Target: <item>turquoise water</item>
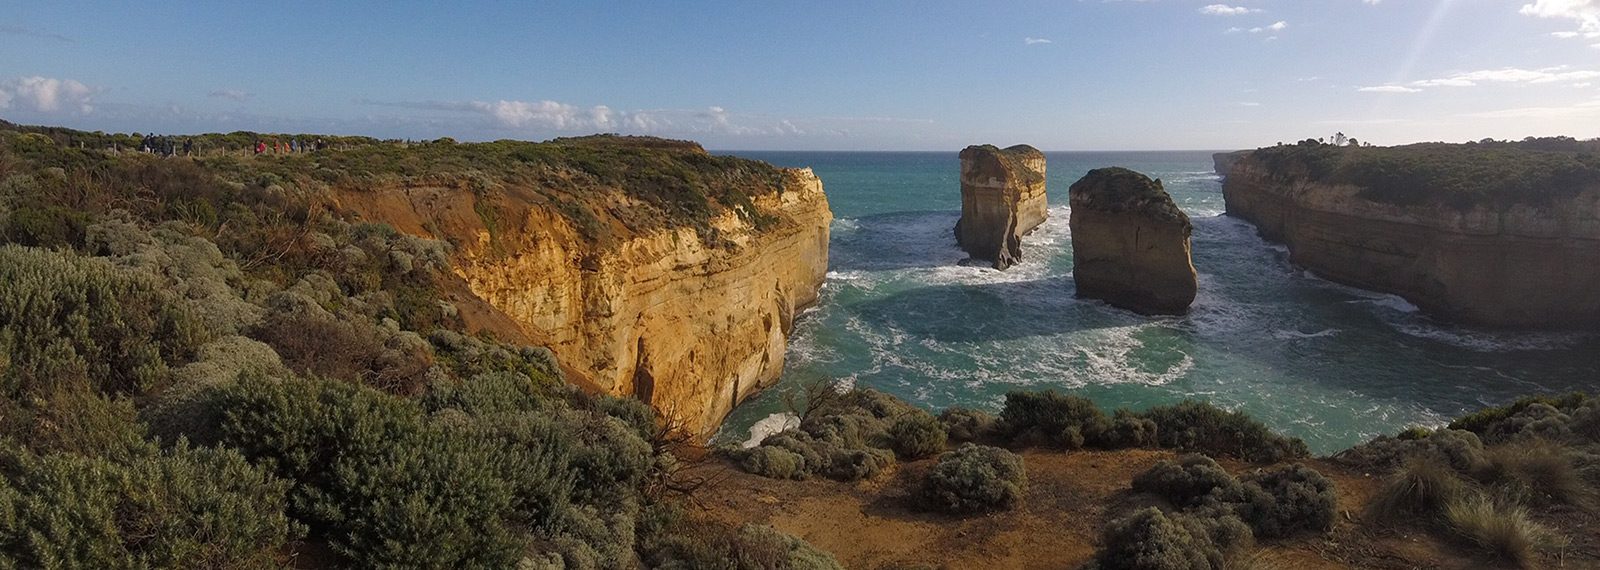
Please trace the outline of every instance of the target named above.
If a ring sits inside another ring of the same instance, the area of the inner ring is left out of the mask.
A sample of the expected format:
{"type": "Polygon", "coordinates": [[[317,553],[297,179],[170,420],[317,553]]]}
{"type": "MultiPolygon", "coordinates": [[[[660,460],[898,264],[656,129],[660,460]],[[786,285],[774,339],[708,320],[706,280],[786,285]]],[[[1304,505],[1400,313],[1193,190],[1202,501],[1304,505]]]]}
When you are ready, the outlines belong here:
{"type": "Polygon", "coordinates": [[[952,229],[960,213],[957,153],[734,152],[789,167],[811,167],[822,180],[834,213],[829,272],[818,304],[798,318],[781,383],[739,406],[723,424],[720,440],[746,439],[752,425],[782,410],[781,391],[822,377],[883,390],[933,411],[955,404],[997,411],[1007,390],[1057,388],[1092,398],[1104,406],[1140,408],[1195,397],[1250,414],[1280,431],[1304,438],[1316,453],[1327,453],[1413,425],[1437,425],[1458,414],[1532,393],[1595,391],[1598,338],[1585,333],[1515,333],[1484,331],[1434,322],[1402,299],[1328,283],[1289,263],[1286,249],[1258,238],[1252,225],[1221,215],[1225,205],[1209,152],[1047,153],[1051,219],[1023,239],[1023,262],[1003,272],[959,263],[967,256],[955,246],[952,229]],[[1124,166],[1158,178],[1195,223],[1191,243],[1201,291],[1189,315],[1148,318],[1074,296],[1066,188],[1091,168],[1124,166]]]}

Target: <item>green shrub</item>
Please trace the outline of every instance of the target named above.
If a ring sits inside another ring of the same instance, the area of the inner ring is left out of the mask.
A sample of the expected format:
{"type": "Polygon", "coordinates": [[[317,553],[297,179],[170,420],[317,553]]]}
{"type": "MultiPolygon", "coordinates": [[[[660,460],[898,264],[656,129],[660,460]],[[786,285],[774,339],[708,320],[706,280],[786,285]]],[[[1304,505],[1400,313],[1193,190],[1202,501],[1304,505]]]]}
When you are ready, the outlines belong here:
{"type": "Polygon", "coordinates": [[[747,524],[737,528],[724,522],[688,519],[679,508],[664,505],[648,508],[642,516],[639,527],[640,560],[648,567],[664,570],[842,570],[842,566],[829,554],[796,537],[762,525],[747,524]]]}
{"type": "Polygon", "coordinates": [[[860,389],[842,393],[834,392],[831,387],[820,386],[811,391],[806,413],[799,427],[769,436],[755,449],[733,451],[730,456],[749,472],[777,478],[804,479],[814,475],[849,481],[874,477],[894,461],[895,449],[908,459],[927,455],[943,449],[945,438],[943,426],[929,414],[885,393],[870,389],[860,389]],[[784,450],[787,454],[761,450],[767,446],[784,450]]]}
{"type": "Polygon", "coordinates": [[[214,390],[212,404],[225,412],[216,433],[221,443],[241,450],[249,457],[296,484],[290,492],[290,513],[347,560],[369,567],[391,567],[408,563],[463,567],[495,567],[512,561],[518,549],[504,522],[511,516],[511,487],[496,470],[503,460],[493,442],[465,437],[460,431],[425,426],[420,409],[408,402],[340,382],[292,379],[279,381],[244,381],[214,390]]]}
{"type": "Polygon", "coordinates": [[[1404,432],[1398,437],[1380,436],[1371,441],[1340,452],[1333,456],[1334,460],[1343,464],[1380,473],[1392,472],[1408,461],[1416,458],[1441,461],[1458,471],[1467,472],[1478,470],[1484,461],[1483,444],[1475,433],[1463,430],[1443,429],[1430,432],[1404,432]]]}
{"type": "Polygon", "coordinates": [[[993,431],[996,421],[993,415],[981,410],[953,406],[940,413],[939,420],[944,426],[949,439],[956,442],[971,442],[978,441],[986,437],[993,431]]]}
{"type": "Polygon", "coordinates": [[[1203,455],[1191,454],[1179,458],[1177,462],[1165,460],[1133,479],[1132,485],[1133,491],[1157,494],[1175,506],[1183,508],[1224,501],[1240,494],[1240,483],[1212,459],[1203,455]]]}
{"type": "Polygon", "coordinates": [[[68,454],[35,455],[4,442],[0,451],[0,568],[278,568],[278,549],[296,533],[283,512],[287,484],[248,464],[239,454],[228,450],[195,449],[182,442],[161,453],[147,447],[141,455],[119,461],[68,454]]]}
{"type": "Polygon", "coordinates": [[[1153,420],[1141,417],[1130,410],[1124,408],[1120,408],[1114,411],[1111,428],[1108,432],[1106,446],[1115,449],[1128,448],[1155,447],[1160,445],[1158,426],[1153,420]]]}
{"type": "Polygon", "coordinates": [[[942,455],[921,484],[920,493],[925,505],[932,509],[954,513],[969,513],[1009,509],[1020,502],[1026,483],[1026,476],[1022,459],[1004,449],[968,443],[955,450],[942,455]]]}
{"type": "Polygon", "coordinates": [[[1589,403],[1593,400],[1580,392],[1558,397],[1536,396],[1520,398],[1504,406],[1488,408],[1455,419],[1448,425],[1449,429],[1470,431],[1484,438],[1489,444],[1499,441],[1488,436],[1493,431],[1501,436],[1514,435],[1518,430],[1504,428],[1493,429],[1498,425],[1515,416],[1519,415],[1536,404],[1557,410],[1575,409],[1589,403]]]}
{"type": "Polygon", "coordinates": [[[1271,432],[1266,426],[1242,413],[1223,410],[1211,404],[1192,400],[1186,400],[1173,406],[1153,406],[1140,415],[1152,421],[1158,429],[1158,439],[1162,447],[1178,450],[1234,457],[1260,463],[1271,463],[1310,456],[1303,441],[1297,438],[1289,438],[1271,432]]]}
{"type": "Polygon", "coordinates": [[[1326,531],[1332,528],[1338,503],[1336,491],[1332,482],[1314,469],[1298,463],[1285,468],[1254,474],[1244,480],[1242,487],[1243,500],[1234,505],[1233,510],[1249,525],[1257,537],[1283,537],[1300,530],[1326,531]]]}
{"type": "Polygon", "coordinates": [[[1561,542],[1561,537],[1544,526],[1532,521],[1523,507],[1499,504],[1483,496],[1458,498],[1445,507],[1445,518],[1451,529],[1489,555],[1523,567],[1531,567],[1541,554],[1561,542]]]}
{"type": "Polygon", "coordinates": [[[1104,446],[1107,433],[1111,428],[1111,421],[1090,399],[1046,389],[1041,392],[1015,391],[1006,393],[1006,400],[998,425],[998,432],[1015,443],[1027,445],[1044,444],[1067,449],[1076,449],[1086,446],[1104,446]]]}
{"type": "Polygon", "coordinates": [[[842,481],[852,481],[873,478],[894,462],[894,453],[888,450],[868,447],[857,449],[841,449],[834,451],[829,459],[826,475],[831,478],[842,481]]]}
{"type": "Polygon", "coordinates": [[[1154,508],[1144,508],[1113,522],[1105,528],[1101,538],[1101,546],[1094,559],[1094,570],[1212,570],[1208,551],[1215,549],[1204,540],[1198,539],[1181,524],[1154,508]]]}
{"type": "Polygon", "coordinates": [[[1397,522],[1418,517],[1429,518],[1440,515],[1448,504],[1466,495],[1469,489],[1448,466],[1436,459],[1428,458],[1415,458],[1406,462],[1398,472],[1386,478],[1382,485],[1369,501],[1365,508],[1368,518],[1381,522],[1397,522]]]}
{"type": "Polygon", "coordinates": [[[899,417],[890,427],[889,434],[895,451],[902,459],[915,460],[931,456],[943,452],[947,438],[945,429],[938,419],[929,413],[919,411],[899,417]]]}
{"type": "Polygon", "coordinates": [[[799,455],[781,447],[761,445],[753,448],[744,453],[740,465],[747,472],[775,479],[792,479],[803,480],[809,475],[805,468],[805,460],[799,455]]]}

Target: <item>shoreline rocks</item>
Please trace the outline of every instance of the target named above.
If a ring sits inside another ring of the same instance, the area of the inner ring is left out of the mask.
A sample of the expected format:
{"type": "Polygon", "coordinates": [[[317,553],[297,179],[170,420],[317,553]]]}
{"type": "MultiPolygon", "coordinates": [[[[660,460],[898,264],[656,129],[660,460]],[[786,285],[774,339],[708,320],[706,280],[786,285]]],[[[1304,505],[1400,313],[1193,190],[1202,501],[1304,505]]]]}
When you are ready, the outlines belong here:
{"type": "Polygon", "coordinates": [[[974,145],[960,151],[961,173],[962,215],[954,230],[958,245],[974,259],[988,261],[997,269],[1006,269],[1021,259],[1020,238],[1043,222],[1048,216],[1045,175],[1047,163],[1042,152],[1028,145],[1018,145],[1002,149],[989,145],[974,145]]]}
{"type": "Polygon", "coordinates": [[[1070,221],[1074,263],[1074,279],[1079,297],[1103,300],[1115,306],[1148,315],[1186,313],[1198,292],[1197,275],[1191,261],[1190,237],[1192,225],[1187,215],[1176,206],[1159,181],[1125,168],[1113,167],[1093,170],[1070,187],[1071,213],[1070,221]]]}

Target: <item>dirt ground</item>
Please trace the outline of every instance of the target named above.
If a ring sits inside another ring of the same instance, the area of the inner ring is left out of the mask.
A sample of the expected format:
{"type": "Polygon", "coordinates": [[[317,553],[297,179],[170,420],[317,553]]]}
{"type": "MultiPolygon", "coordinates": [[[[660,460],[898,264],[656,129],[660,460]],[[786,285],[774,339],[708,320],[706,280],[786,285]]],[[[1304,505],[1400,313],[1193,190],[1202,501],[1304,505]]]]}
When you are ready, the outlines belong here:
{"type": "MultiPolygon", "coordinates": [[[[692,472],[712,481],[695,495],[705,516],[737,523],[758,522],[798,536],[831,553],[852,570],[946,569],[951,570],[1044,570],[1081,568],[1093,555],[1102,525],[1131,509],[1146,506],[1152,500],[1129,492],[1131,479],[1174,453],[1148,450],[1062,452],[1031,450],[1022,452],[1029,480],[1025,501],[1014,511],[966,517],[921,512],[909,494],[931,465],[932,460],[903,464],[869,482],[843,483],[822,479],[803,481],[773,480],[745,473],[724,460],[709,458],[692,472]]],[[[1310,465],[1334,480],[1339,494],[1339,516],[1331,533],[1261,543],[1249,570],[1401,569],[1461,570],[1500,567],[1493,561],[1473,558],[1462,545],[1444,542],[1426,532],[1369,528],[1361,522],[1361,507],[1379,487],[1379,478],[1313,459],[1310,465]]],[[[1594,525],[1577,524],[1579,533],[1561,560],[1550,560],[1546,568],[1600,569],[1594,525]]],[[[1249,472],[1254,466],[1221,462],[1237,476],[1249,472]]]]}

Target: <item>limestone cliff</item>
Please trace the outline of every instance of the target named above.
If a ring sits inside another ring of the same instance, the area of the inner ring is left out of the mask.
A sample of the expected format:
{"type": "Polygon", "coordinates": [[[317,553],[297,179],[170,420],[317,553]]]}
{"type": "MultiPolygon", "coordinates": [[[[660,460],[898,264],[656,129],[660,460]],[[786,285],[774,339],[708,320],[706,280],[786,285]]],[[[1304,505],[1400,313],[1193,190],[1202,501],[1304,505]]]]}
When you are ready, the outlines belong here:
{"type": "Polygon", "coordinates": [[[972,258],[991,262],[996,269],[1004,269],[1017,262],[1021,257],[1020,238],[1044,221],[1048,216],[1045,178],[1046,160],[1042,152],[1028,145],[1018,145],[1003,149],[990,145],[967,146],[960,154],[961,172],[962,215],[955,228],[957,242],[972,258]]]}
{"type": "Polygon", "coordinates": [[[777,380],[783,368],[787,339],[796,315],[815,300],[826,273],[831,213],[819,179],[808,169],[781,170],[781,190],[752,197],[748,209],[713,212],[707,229],[684,225],[632,230],[623,212],[638,204],[627,192],[614,191],[586,198],[585,207],[596,214],[577,218],[600,226],[607,239],[593,240],[569,212],[573,209],[548,187],[507,185],[491,203],[461,187],[424,187],[343,193],[341,205],[409,232],[448,238],[458,246],[454,270],[473,296],[482,300],[553,349],[573,380],[608,393],[635,396],[680,419],[696,436],[707,437],[738,402],[777,380]]]}
{"type": "Polygon", "coordinates": [[[1226,177],[1234,164],[1247,155],[1252,151],[1245,150],[1243,151],[1220,152],[1213,154],[1214,172],[1220,176],[1226,177]]]}
{"type": "Polygon", "coordinates": [[[1188,216],[1175,205],[1160,182],[1128,169],[1113,167],[1093,170],[1070,187],[1071,214],[1070,220],[1074,265],[1074,279],[1079,297],[1101,299],[1113,305],[1145,314],[1183,314],[1197,295],[1197,276],[1191,262],[1190,237],[1192,226],[1188,216]]]}
{"type": "Polygon", "coordinates": [[[1287,244],[1292,261],[1336,282],[1396,294],[1436,317],[1479,325],[1518,328],[1594,328],[1600,325],[1600,187],[1593,186],[1541,200],[1456,202],[1423,199],[1405,203],[1371,200],[1370,188],[1356,184],[1333,182],[1303,167],[1275,162],[1259,151],[1235,164],[1224,186],[1227,214],[1255,223],[1264,237],[1287,244]]]}

